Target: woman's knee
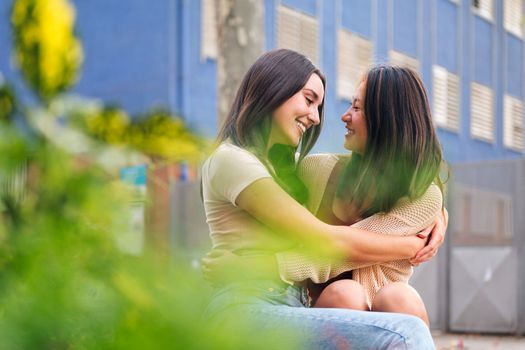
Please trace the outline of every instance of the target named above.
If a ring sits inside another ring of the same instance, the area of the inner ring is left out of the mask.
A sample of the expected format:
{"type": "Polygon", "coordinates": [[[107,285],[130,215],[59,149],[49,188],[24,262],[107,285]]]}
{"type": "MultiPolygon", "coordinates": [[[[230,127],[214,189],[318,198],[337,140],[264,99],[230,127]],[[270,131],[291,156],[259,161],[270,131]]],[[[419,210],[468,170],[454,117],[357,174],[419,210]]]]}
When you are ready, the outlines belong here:
{"type": "Polygon", "coordinates": [[[363,286],[355,281],[346,279],[336,281],[328,285],[323,291],[316,302],[315,307],[328,308],[345,308],[357,310],[370,311],[366,299],[366,294],[363,286]]]}
{"type": "Polygon", "coordinates": [[[379,290],[374,299],[372,305],[372,311],[389,312],[394,312],[403,313],[416,316],[420,318],[428,325],[429,323],[427,312],[423,301],[415,289],[406,283],[396,282],[385,286],[379,290]]]}
{"type": "Polygon", "coordinates": [[[394,282],[383,287],[379,290],[374,298],[372,307],[374,311],[393,311],[390,309],[396,309],[408,307],[415,305],[419,305],[422,301],[416,290],[407,284],[399,282],[394,282]]]}

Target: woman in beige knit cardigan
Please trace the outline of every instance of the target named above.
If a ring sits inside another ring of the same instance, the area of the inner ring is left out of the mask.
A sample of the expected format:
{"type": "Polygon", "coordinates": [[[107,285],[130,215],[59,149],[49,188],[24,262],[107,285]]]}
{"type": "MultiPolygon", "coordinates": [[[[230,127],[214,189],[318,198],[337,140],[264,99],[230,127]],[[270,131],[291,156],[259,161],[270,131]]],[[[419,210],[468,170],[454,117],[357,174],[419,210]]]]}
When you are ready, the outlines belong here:
{"type": "MultiPolygon", "coordinates": [[[[377,66],[367,72],[358,86],[350,107],[341,118],[345,125],[345,148],[352,151],[352,156],[340,156],[328,154],[319,154],[307,156],[298,167],[299,176],[309,190],[308,209],[319,218],[330,224],[345,224],[380,233],[399,234],[416,234],[433,223],[438,215],[448,216],[444,210],[439,171],[442,160],[441,150],[433,125],[425,89],[418,75],[409,69],[389,66],[377,66]]],[[[325,283],[319,295],[314,295],[315,286],[310,282],[315,307],[338,307],[365,310],[408,313],[418,316],[428,324],[428,317],[423,303],[417,292],[407,284],[412,272],[411,260],[401,260],[376,264],[362,264],[358,261],[320,261],[307,256],[299,246],[298,249],[277,254],[278,267],[282,279],[293,283],[309,281],[316,283],[325,283]],[[351,270],[351,279],[336,277],[351,270]]],[[[423,250],[413,263],[428,252],[423,250]]]]}
{"type": "MultiPolygon", "coordinates": [[[[434,221],[435,217],[441,213],[443,203],[439,172],[441,160],[441,149],[434,130],[425,89],[418,75],[405,67],[379,66],[369,70],[358,86],[351,105],[341,118],[346,127],[345,148],[352,151],[351,157],[322,154],[307,156],[299,166],[299,174],[310,191],[308,208],[324,221],[335,224],[347,223],[369,231],[405,234],[415,234],[434,221]]],[[[421,317],[428,325],[428,318],[423,302],[415,290],[406,283],[413,272],[409,260],[402,260],[368,266],[352,261],[333,263],[308,261],[298,253],[289,252],[278,255],[281,276],[286,280],[299,281],[309,279],[318,284],[352,269],[352,280],[342,279],[329,283],[316,301],[316,307],[344,307],[362,310],[405,312],[421,317]]]]}

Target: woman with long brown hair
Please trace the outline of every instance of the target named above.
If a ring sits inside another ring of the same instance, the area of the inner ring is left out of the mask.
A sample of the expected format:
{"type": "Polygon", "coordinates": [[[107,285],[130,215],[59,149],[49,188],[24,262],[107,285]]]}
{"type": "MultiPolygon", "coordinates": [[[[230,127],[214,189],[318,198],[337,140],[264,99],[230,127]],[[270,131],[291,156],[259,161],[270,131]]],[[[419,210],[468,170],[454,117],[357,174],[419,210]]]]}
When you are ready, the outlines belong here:
{"type": "MultiPolygon", "coordinates": [[[[425,89],[418,74],[407,68],[381,65],[371,68],[359,83],[351,105],[341,118],[346,128],[344,147],[352,152],[351,156],[341,156],[322,154],[307,156],[298,168],[300,176],[310,191],[309,209],[324,221],[334,224],[346,224],[376,232],[404,235],[417,233],[444,211],[441,181],[439,175],[442,159],[441,147],[435,133],[425,89]]],[[[316,302],[317,307],[344,307],[362,310],[401,312],[420,316],[428,325],[428,317],[423,303],[416,291],[407,284],[412,272],[410,261],[406,259],[371,265],[354,261],[332,264],[321,263],[313,264],[305,257],[301,258],[301,253],[279,254],[281,274],[286,280],[299,281],[310,279],[318,283],[324,282],[346,271],[352,270],[351,280],[343,279],[320,286],[325,288],[316,302]]]]}
{"type": "MultiPolygon", "coordinates": [[[[215,251],[222,250],[245,256],[269,256],[300,244],[303,251],[319,257],[342,256],[371,264],[414,257],[425,246],[425,240],[415,236],[386,236],[344,225],[330,225],[319,220],[300,204],[308,200],[307,189],[295,173],[295,149],[300,147],[299,158],[304,157],[316,140],[322,121],[325,86],[323,75],[304,56],[292,51],[283,49],[269,52],[260,57],[245,75],[219,139],[220,144],[203,166],[202,175],[204,205],[215,251]]],[[[310,348],[337,348],[339,338],[354,348],[376,348],[399,347],[425,349],[433,347],[432,339],[423,322],[417,318],[399,314],[370,313],[341,309],[308,309],[304,286],[286,284],[276,273],[271,279],[232,281],[216,289],[208,311],[216,320],[221,318],[224,310],[235,309],[256,314],[266,327],[280,328],[282,324],[292,326],[310,348]]]]}

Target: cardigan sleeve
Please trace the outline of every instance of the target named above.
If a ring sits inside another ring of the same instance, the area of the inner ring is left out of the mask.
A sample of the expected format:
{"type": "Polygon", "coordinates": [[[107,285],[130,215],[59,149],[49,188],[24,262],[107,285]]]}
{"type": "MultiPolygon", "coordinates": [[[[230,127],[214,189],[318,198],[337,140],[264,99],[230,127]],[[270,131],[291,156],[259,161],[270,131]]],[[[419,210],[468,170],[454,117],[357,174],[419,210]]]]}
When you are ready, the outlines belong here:
{"type": "MultiPolygon", "coordinates": [[[[389,213],[378,213],[354,224],[353,227],[378,233],[394,235],[409,235],[416,234],[431,224],[439,213],[442,207],[443,199],[441,191],[437,185],[431,184],[425,193],[418,199],[411,201],[405,198],[401,199],[389,213]]],[[[329,259],[313,258],[301,252],[299,248],[276,254],[281,279],[288,282],[297,282],[309,279],[316,283],[322,283],[346,271],[373,265],[378,263],[352,261],[350,256],[349,260],[334,262],[329,259]]]]}

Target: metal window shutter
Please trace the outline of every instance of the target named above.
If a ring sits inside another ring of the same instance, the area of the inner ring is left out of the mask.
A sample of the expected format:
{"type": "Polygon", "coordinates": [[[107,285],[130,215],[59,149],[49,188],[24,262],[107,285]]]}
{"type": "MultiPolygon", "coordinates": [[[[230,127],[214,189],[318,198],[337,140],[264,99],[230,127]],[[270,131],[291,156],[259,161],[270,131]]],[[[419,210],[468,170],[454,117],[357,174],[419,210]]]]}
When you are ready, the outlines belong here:
{"type": "Polygon", "coordinates": [[[504,99],[504,133],[503,137],[504,141],[504,146],[510,148],[518,150],[523,150],[523,102],[517,98],[505,94],[504,99]]]}
{"type": "Polygon", "coordinates": [[[318,24],[317,19],[281,5],[278,9],[277,32],[277,46],[280,48],[287,48],[301,53],[308,57],[313,63],[317,65],[319,60],[318,47],[318,24]]]}
{"type": "Polygon", "coordinates": [[[395,50],[390,50],[389,55],[391,64],[403,67],[407,67],[412,69],[417,72],[418,70],[419,72],[419,61],[415,58],[406,54],[400,52],[395,50]]]}
{"type": "Polygon", "coordinates": [[[493,93],[491,88],[475,82],[471,82],[471,135],[476,138],[488,141],[493,141],[494,137],[493,132],[494,128],[493,111],[493,93]]]}
{"type": "Polygon", "coordinates": [[[217,31],[215,11],[215,0],[201,0],[201,58],[206,59],[206,58],[215,59],[217,58],[217,31]]]}
{"type": "Polygon", "coordinates": [[[494,8],[493,4],[493,0],[479,0],[479,7],[477,8],[477,12],[480,16],[489,20],[493,20],[493,8],[494,8]]]}
{"type": "Polygon", "coordinates": [[[445,68],[435,65],[433,67],[433,117],[436,125],[447,127],[447,122],[448,114],[447,107],[448,93],[447,72],[445,68]]]}
{"type": "Polygon", "coordinates": [[[433,109],[434,119],[437,125],[444,128],[455,131],[459,131],[459,77],[452,73],[448,72],[446,68],[434,64],[433,69],[433,109]]]}
{"type": "Polygon", "coordinates": [[[362,75],[368,68],[372,60],[372,42],[341,28],[338,32],[337,61],[337,97],[350,100],[354,93],[358,82],[362,75]]]}
{"type": "Polygon", "coordinates": [[[277,45],[280,48],[287,48],[292,50],[299,51],[299,44],[300,22],[299,15],[297,12],[282,6],[280,6],[278,10],[277,45]]]}
{"type": "Polygon", "coordinates": [[[459,123],[460,115],[459,111],[460,103],[459,80],[459,76],[450,72],[447,72],[447,127],[458,132],[459,128],[459,123]]]}
{"type": "Polygon", "coordinates": [[[522,15],[523,9],[522,11],[523,1],[521,0],[504,0],[504,26],[506,30],[516,35],[521,38],[523,36],[522,21],[523,13],[522,15]]]}
{"type": "Polygon", "coordinates": [[[311,59],[314,64],[319,65],[318,40],[318,21],[314,18],[300,13],[300,22],[301,26],[300,37],[300,48],[301,52],[311,59]]]}

